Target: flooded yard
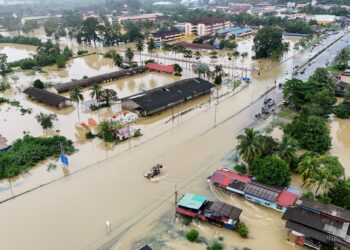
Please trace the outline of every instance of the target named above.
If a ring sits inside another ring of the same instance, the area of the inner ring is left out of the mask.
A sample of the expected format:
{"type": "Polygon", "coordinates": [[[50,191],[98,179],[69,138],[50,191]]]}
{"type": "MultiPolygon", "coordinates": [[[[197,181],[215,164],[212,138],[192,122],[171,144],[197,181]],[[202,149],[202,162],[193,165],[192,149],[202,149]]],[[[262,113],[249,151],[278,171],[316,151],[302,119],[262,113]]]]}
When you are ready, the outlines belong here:
{"type": "Polygon", "coordinates": [[[0,53],[5,54],[8,56],[7,60],[8,62],[12,62],[26,58],[27,58],[36,53],[36,48],[35,46],[16,44],[1,44],[0,42],[0,53]]]}

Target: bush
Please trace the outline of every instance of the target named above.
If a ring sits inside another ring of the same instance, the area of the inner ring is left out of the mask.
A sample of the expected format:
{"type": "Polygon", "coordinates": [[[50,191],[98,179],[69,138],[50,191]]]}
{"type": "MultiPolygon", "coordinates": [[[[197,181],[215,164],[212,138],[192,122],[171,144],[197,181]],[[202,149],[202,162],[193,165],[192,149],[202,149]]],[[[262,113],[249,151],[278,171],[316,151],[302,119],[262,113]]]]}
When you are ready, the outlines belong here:
{"type": "Polygon", "coordinates": [[[87,50],[79,50],[77,51],[77,55],[80,55],[78,56],[85,54],[89,53],[88,52],[87,50]]]}
{"type": "Polygon", "coordinates": [[[141,129],[137,129],[134,134],[134,137],[138,137],[142,136],[141,129]]]}
{"type": "Polygon", "coordinates": [[[199,233],[197,230],[193,229],[191,230],[188,232],[187,232],[186,236],[187,240],[191,241],[192,242],[196,241],[198,239],[199,233]]]}
{"type": "Polygon", "coordinates": [[[316,195],[316,199],[322,203],[326,204],[330,204],[331,202],[331,198],[327,196],[321,195],[317,196],[316,195]]]}
{"type": "Polygon", "coordinates": [[[108,50],[104,55],[104,58],[109,58],[113,59],[116,55],[117,54],[116,50],[112,49],[108,50]]]}
{"type": "Polygon", "coordinates": [[[224,237],[223,236],[219,236],[218,239],[219,241],[223,241],[224,239],[224,237]]]}
{"type": "Polygon", "coordinates": [[[0,92],[2,92],[12,87],[10,85],[6,80],[2,80],[4,81],[0,82],[0,92]]]}
{"type": "Polygon", "coordinates": [[[313,192],[309,191],[305,193],[303,193],[302,197],[306,198],[310,200],[313,200],[315,198],[313,192]]]}
{"type": "Polygon", "coordinates": [[[191,223],[191,219],[187,218],[185,218],[182,220],[182,224],[187,226],[191,223]]]}
{"type": "Polygon", "coordinates": [[[10,178],[16,176],[29,170],[37,164],[37,163],[50,157],[58,157],[61,152],[61,147],[62,145],[63,152],[68,154],[73,153],[75,149],[71,140],[67,140],[64,136],[42,137],[34,137],[26,135],[21,139],[19,139],[14,142],[12,146],[7,152],[0,154],[0,178],[10,178]]]}
{"type": "Polygon", "coordinates": [[[223,245],[220,243],[215,241],[215,243],[214,241],[211,245],[207,247],[207,250],[220,250],[224,249],[223,245]]]}
{"type": "Polygon", "coordinates": [[[342,103],[334,107],[334,113],[338,118],[343,119],[348,119],[350,116],[350,105],[342,103]]]}
{"type": "Polygon", "coordinates": [[[249,233],[249,232],[248,228],[245,223],[241,222],[240,221],[237,225],[237,230],[240,235],[244,238],[247,238],[249,233]]]}
{"type": "Polygon", "coordinates": [[[86,133],[85,136],[86,139],[91,139],[95,138],[95,135],[90,131],[86,133]]]}
{"type": "Polygon", "coordinates": [[[41,89],[44,89],[44,84],[40,79],[36,79],[33,84],[33,87],[41,89]]]}
{"type": "Polygon", "coordinates": [[[234,170],[238,172],[238,173],[245,174],[247,173],[247,169],[245,165],[243,164],[237,164],[234,168],[234,170]]]}

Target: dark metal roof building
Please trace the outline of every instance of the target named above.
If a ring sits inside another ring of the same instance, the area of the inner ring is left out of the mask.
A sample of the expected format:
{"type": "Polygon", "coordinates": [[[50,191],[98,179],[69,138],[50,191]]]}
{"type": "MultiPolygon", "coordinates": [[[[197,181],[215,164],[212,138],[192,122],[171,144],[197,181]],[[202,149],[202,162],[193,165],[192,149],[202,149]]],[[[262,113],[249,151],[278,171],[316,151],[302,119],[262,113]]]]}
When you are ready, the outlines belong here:
{"type": "Polygon", "coordinates": [[[85,87],[90,86],[97,83],[102,83],[117,80],[126,77],[128,77],[146,72],[147,68],[143,66],[139,67],[138,67],[127,70],[116,71],[114,72],[103,74],[91,77],[84,79],[73,81],[65,83],[59,84],[55,87],[55,88],[59,94],[60,93],[68,91],[72,88],[77,86],[81,87],[85,87]]]}
{"type": "Polygon", "coordinates": [[[284,188],[280,187],[266,185],[258,182],[250,182],[249,184],[245,185],[244,189],[244,193],[269,201],[276,201],[279,195],[284,188]]]}
{"type": "Polygon", "coordinates": [[[39,101],[44,103],[44,104],[58,108],[62,108],[67,106],[70,104],[68,98],[64,97],[48,91],[44,89],[41,89],[33,87],[29,87],[22,92],[28,95],[28,96],[33,98],[39,101]]]}
{"type": "Polygon", "coordinates": [[[130,96],[122,99],[122,107],[126,109],[131,110],[145,116],[150,115],[165,109],[169,108],[178,104],[189,100],[196,97],[209,93],[214,86],[213,84],[207,81],[200,78],[191,78],[172,83],[164,86],[147,91],[143,93],[130,96]]]}

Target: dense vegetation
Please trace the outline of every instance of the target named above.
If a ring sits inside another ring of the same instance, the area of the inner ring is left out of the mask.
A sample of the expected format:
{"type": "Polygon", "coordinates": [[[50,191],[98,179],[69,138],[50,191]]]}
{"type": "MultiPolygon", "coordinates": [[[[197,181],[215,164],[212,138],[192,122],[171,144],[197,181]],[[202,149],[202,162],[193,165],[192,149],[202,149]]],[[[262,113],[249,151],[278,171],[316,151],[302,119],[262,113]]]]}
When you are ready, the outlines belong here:
{"type": "Polygon", "coordinates": [[[24,70],[31,69],[37,67],[41,67],[54,64],[61,68],[65,67],[67,60],[72,56],[72,52],[67,46],[63,51],[60,49],[58,44],[53,44],[50,39],[49,41],[41,45],[37,49],[37,53],[31,58],[27,58],[10,63],[10,67],[19,67],[24,70]]]}
{"type": "Polygon", "coordinates": [[[283,42],[282,36],[282,32],[278,30],[275,28],[266,27],[261,29],[257,32],[257,33],[254,38],[254,45],[255,57],[256,59],[263,58],[270,58],[276,60],[280,59],[288,50],[289,48],[289,44],[285,42],[283,42]]]}
{"type": "Polygon", "coordinates": [[[0,34],[0,43],[11,43],[20,44],[37,46],[41,46],[42,44],[41,40],[39,38],[33,37],[28,37],[19,35],[11,37],[9,36],[1,36],[0,34]]]}
{"type": "Polygon", "coordinates": [[[58,157],[61,152],[61,146],[64,153],[70,154],[75,151],[72,141],[68,140],[62,136],[55,136],[47,138],[39,137],[35,137],[26,135],[21,139],[16,140],[12,146],[7,152],[0,154],[0,178],[8,178],[16,176],[29,170],[39,162],[46,159],[50,157],[58,157]]]}

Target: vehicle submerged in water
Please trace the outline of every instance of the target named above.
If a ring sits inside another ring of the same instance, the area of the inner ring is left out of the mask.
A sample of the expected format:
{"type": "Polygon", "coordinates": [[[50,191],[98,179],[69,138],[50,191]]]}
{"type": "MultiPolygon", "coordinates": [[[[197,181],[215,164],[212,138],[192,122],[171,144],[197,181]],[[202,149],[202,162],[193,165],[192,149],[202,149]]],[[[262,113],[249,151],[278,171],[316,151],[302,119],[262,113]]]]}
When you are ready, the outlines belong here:
{"type": "Polygon", "coordinates": [[[153,178],[158,175],[159,175],[161,170],[164,167],[160,164],[156,164],[158,165],[153,166],[144,176],[149,179],[153,178]]]}

